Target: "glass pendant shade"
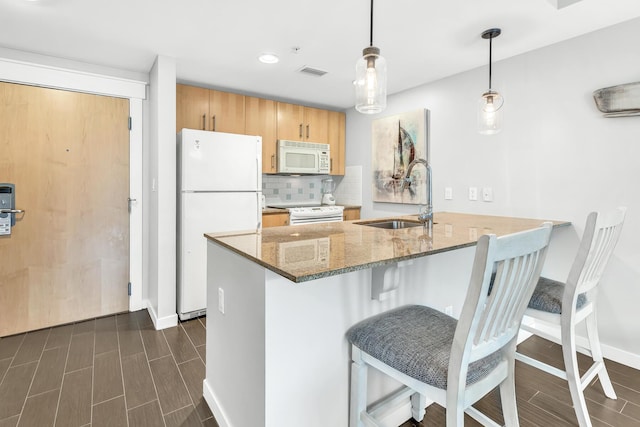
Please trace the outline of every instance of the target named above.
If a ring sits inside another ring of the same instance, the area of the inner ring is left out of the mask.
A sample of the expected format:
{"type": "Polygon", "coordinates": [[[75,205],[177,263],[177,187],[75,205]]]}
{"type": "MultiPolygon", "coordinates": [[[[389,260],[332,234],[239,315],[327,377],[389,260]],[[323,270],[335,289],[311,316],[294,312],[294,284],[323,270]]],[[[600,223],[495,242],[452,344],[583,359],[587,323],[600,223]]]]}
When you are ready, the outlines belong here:
{"type": "Polygon", "coordinates": [[[491,135],[500,132],[502,127],[502,122],[504,98],[498,92],[491,90],[492,66],[492,40],[501,34],[501,29],[497,28],[492,28],[484,31],[481,35],[482,39],[489,39],[489,89],[481,95],[478,105],[478,133],[486,135],[491,135]]]}
{"type": "Polygon", "coordinates": [[[502,107],[504,103],[503,97],[497,92],[489,90],[483,94],[478,103],[478,132],[485,135],[495,134],[501,131],[502,125],[503,111],[502,107]]]}
{"type": "Polygon", "coordinates": [[[363,56],[356,62],[356,78],[355,82],[356,100],[356,110],[365,114],[374,114],[383,111],[386,107],[386,91],[387,69],[386,60],[380,54],[380,50],[375,47],[371,46],[363,49],[363,56]]]}

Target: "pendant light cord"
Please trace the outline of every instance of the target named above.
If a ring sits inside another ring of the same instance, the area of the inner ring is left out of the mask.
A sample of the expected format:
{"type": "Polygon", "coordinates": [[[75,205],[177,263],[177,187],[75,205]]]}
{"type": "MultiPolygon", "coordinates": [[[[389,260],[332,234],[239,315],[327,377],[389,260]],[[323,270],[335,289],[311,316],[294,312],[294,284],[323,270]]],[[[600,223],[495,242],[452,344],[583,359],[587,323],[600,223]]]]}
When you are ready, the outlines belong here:
{"type": "Polygon", "coordinates": [[[374,46],[373,45],[373,0],[371,0],[370,20],[370,47],[374,46]]]}
{"type": "Polygon", "coordinates": [[[493,37],[491,37],[489,38],[490,44],[490,53],[489,58],[490,62],[489,65],[489,91],[491,91],[492,70],[492,41],[493,37]]]}

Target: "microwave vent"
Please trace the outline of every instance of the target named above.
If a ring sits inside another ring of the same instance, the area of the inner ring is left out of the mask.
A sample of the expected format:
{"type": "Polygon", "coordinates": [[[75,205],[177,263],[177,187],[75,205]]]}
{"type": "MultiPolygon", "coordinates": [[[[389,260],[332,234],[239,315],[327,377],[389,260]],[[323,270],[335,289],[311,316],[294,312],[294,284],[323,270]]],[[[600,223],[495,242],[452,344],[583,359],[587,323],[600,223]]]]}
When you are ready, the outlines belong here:
{"type": "Polygon", "coordinates": [[[320,77],[328,73],[327,72],[327,71],[304,65],[299,71],[298,69],[299,72],[315,76],[320,77]]]}

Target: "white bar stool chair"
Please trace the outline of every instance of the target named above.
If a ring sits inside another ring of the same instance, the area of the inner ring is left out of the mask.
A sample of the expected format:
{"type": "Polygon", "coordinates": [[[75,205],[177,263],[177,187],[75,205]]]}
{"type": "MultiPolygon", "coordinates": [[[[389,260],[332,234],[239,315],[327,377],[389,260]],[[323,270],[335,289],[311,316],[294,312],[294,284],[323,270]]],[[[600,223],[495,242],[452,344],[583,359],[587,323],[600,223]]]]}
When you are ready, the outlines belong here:
{"type": "Polygon", "coordinates": [[[607,398],[617,399],[605,366],[599,340],[596,315],[597,287],[603,272],[619,238],[627,208],[622,207],[605,214],[594,212],[589,214],[582,239],[567,280],[563,283],[543,277],[539,281],[525,314],[525,321],[522,325],[522,329],[562,345],[565,372],[521,353],[516,353],[516,359],[568,381],[569,388],[579,425],[583,427],[592,427],[583,391],[597,374],[607,398]],[[575,326],[584,321],[586,322],[589,348],[581,348],[581,352],[591,356],[593,363],[582,378],[578,369],[575,326]]]}
{"type": "Polygon", "coordinates": [[[393,407],[404,404],[411,398],[413,419],[420,420],[424,417],[427,397],[447,408],[447,427],[463,426],[465,412],[484,425],[498,426],[496,422],[470,406],[498,385],[500,389],[504,417],[507,426],[518,426],[514,376],[516,340],[525,309],[540,275],[551,232],[551,222],[537,229],[500,237],[485,235],[478,240],[469,288],[459,321],[430,307],[414,305],[400,307],[364,320],[347,330],[347,337],[352,346],[350,427],[379,426],[377,418],[393,407]],[[367,367],[372,367],[398,380],[405,386],[380,403],[367,408],[367,367]],[[495,280],[491,276],[495,268],[495,280]]]}

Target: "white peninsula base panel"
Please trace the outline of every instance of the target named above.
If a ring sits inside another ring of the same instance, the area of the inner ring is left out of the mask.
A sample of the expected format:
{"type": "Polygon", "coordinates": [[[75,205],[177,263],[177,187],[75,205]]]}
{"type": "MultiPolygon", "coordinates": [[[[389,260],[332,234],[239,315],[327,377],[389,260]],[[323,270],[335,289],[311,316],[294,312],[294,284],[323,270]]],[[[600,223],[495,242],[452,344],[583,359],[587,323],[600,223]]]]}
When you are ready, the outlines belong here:
{"type": "MultiPolygon", "coordinates": [[[[263,426],[268,427],[348,427],[350,349],[344,333],[350,326],[363,319],[403,304],[414,303],[429,305],[443,311],[452,305],[454,317],[459,314],[467,289],[475,248],[466,248],[413,260],[398,270],[400,287],[382,301],[371,299],[372,269],[365,269],[300,283],[295,283],[213,242],[208,240],[208,271],[206,377],[204,384],[204,397],[221,427],[263,426]]],[[[369,396],[374,401],[400,386],[372,371],[369,376],[369,396]]],[[[389,416],[384,422],[388,427],[396,427],[411,417],[409,401],[405,406],[389,416]]]]}

